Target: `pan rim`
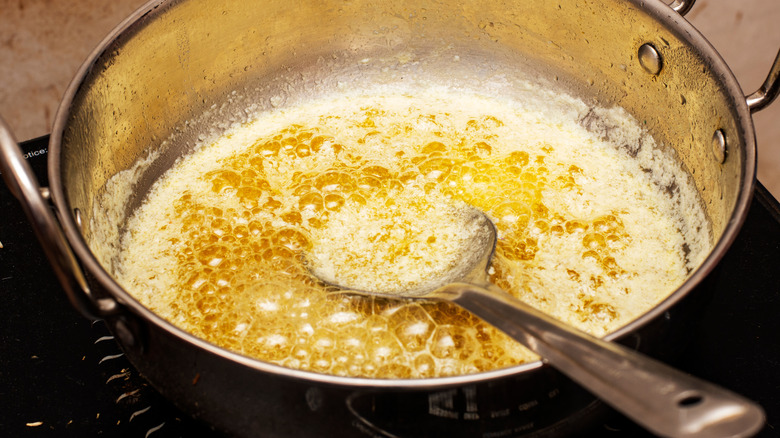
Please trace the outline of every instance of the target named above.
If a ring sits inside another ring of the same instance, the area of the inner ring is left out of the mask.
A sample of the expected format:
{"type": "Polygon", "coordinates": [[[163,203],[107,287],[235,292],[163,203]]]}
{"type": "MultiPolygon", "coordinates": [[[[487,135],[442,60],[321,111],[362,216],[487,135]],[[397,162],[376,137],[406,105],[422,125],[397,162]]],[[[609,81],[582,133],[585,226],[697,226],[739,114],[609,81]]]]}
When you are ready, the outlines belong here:
{"type": "MultiPolygon", "coordinates": [[[[214,345],[175,326],[142,305],[134,298],[102,267],[82,236],[71,206],[65,194],[61,166],[62,141],[72,105],[96,61],[120,39],[135,31],[146,20],[186,0],[152,0],[142,6],[110,32],[89,55],[66,90],[56,114],[49,144],[48,172],[53,203],[68,241],[84,270],[90,273],[109,295],[134,315],[163,330],[169,335],[224,359],[247,366],[253,370],[316,382],[353,387],[391,388],[395,389],[442,388],[513,376],[537,370],[544,366],[541,360],[476,374],[418,379],[380,379],[336,376],[292,369],[251,358],[214,345]]],[[[727,93],[735,104],[736,124],[742,131],[745,147],[739,194],[728,222],[721,236],[706,258],[685,282],[660,303],[633,321],[606,336],[606,340],[613,341],[626,336],[659,317],[685,297],[713,271],[735,239],[745,220],[755,185],[756,161],[756,144],[752,118],[741,88],[733,74],[721,56],[696,28],[662,2],[645,2],[641,0],[623,0],[641,9],[696,48],[703,61],[714,68],[727,93]]]]}

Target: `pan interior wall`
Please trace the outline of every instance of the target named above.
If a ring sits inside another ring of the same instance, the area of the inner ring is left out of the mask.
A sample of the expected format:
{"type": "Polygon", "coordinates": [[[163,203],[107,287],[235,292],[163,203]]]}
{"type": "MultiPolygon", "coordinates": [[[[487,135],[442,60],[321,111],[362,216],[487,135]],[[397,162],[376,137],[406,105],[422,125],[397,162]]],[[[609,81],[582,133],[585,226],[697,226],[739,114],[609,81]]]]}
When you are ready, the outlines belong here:
{"type": "MultiPolygon", "coordinates": [[[[85,214],[87,223],[106,223],[121,228],[132,210],[139,205],[152,183],[196,142],[222,132],[261,111],[287,106],[326,91],[368,83],[402,81],[417,75],[447,83],[502,78],[509,93],[520,92],[526,79],[553,85],[579,97],[593,108],[618,106],[628,111],[656,141],[659,151],[678,157],[681,168],[693,177],[716,239],[728,223],[743,177],[742,129],[717,74],[702,66],[704,56],[659,19],[632,1],[607,0],[600,2],[483,1],[456,3],[401,1],[378,5],[370,2],[303,2],[292,8],[284,1],[265,1],[262,8],[235,0],[207,1],[171,1],[152,8],[106,46],[84,78],[70,105],[62,146],[62,175],[66,182],[68,202],[85,214]],[[91,217],[96,199],[110,187],[109,178],[123,171],[133,172],[120,213],[91,217]],[[648,74],[636,59],[639,47],[649,41],[663,54],[663,67],[657,75],[648,74]],[[713,131],[723,128],[734,151],[722,165],[709,152],[713,131]]],[[[610,141],[616,127],[597,110],[584,117],[581,122],[610,141]]],[[[674,181],[658,179],[672,197],[679,188],[674,181]]],[[[85,232],[87,241],[93,240],[90,227],[85,232]]],[[[626,145],[628,154],[637,152],[626,145]]]]}

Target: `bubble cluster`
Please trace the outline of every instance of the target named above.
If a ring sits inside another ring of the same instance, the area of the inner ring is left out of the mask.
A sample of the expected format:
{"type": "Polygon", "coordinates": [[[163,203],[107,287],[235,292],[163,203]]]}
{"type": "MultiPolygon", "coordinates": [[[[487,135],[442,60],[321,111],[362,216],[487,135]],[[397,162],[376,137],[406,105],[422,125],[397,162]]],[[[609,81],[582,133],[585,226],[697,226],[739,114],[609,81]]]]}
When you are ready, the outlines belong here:
{"type": "MultiPolygon", "coordinates": [[[[582,168],[549,161],[553,146],[545,142],[508,148],[498,143],[496,132],[508,127],[498,116],[480,116],[461,121],[419,110],[399,117],[380,108],[364,107],[347,117],[323,114],[318,123],[290,124],[219,161],[217,168],[201,174],[208,193],[186,190],[176,199],[169,225],[177,263],[176,299],[167,304],[166,314],[193,334],[234,351],[287,367],[337,375],[389,378],[418,378],[472,373],[510,366],[535,357],[506,336],[455,305],[348,297],[313,279],[302,263],[302,254],[311,248],[311,235],[348,203],[364,204],[369,200],[393,206],[397,194],[409,189],[467,203],[484,210],[495,222],[500,235],[491,280],[515,295],[523,295],[517,270],[530,268],[540,248],[550,239],[568,239],[581,248],[581,262],[598,266],[600,274],[586,278],[572,265],[569,275],[596,288],[607,278],[631,275],[618,265],[614,256],[630,240],[617,211],[598,217],[578,217],[556,210],[544,200],[547,190],[576,193],[582,168]]],[[[584,294],[575,310],[583,319],[613,320],[619,311],[584,294]]],[[[399,218],[398,226],[402,229],[426,218],[399,218]]]]}

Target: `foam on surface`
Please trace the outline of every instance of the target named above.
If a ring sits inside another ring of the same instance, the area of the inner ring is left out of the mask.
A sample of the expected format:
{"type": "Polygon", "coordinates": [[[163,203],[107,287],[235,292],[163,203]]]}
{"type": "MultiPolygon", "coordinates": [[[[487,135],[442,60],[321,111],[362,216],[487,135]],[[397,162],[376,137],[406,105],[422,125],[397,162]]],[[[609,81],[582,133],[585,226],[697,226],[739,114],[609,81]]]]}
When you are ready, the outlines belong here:
{"type": "MultiPolygon", "coordinates": [[[[415,264],[413,254],[424,253],[427,262],[438,253],[446,259],[447,247],[437,246],[453,235],[441,210],[468,203],[491,216],[500,233],[490,279],[509,293],[570,324],[600,337],[630,322],[672,293],[707,253],[710,242],[705,219],[692,188],[677,164],[654,147],[651,140],[623,110],[592,110],[574,98],[541,90],[521,101],[429,85],[423,89],[379,88],[318,98],[294,108],[280,108],[249,123],[238,124],[179,163],[155,184],[145,203],[129,221],[114,274],[123,286],[146,306],[178,326],[220,346],[284,366],[340,375],[408,378],[472,373],[534,360],[535,356],[480,320],[451,305],[346,297],[313,280],[302,263],[302,254],[323,240],[322,231],[340,222],[341,238],[331,239],[332,251],[360,248],[348,260],[357,260],[352,273],[360,273],[361,253],[372,250],[369,237],[391,239],[387,270],[370,269],[363,273],[380,281],[398,281],[404,273],[432,266],[415,264]],[[663,189],[671,180],[681,189],[671,197],[663,189]],[[609,124],[609,137],[597,127],[609,124]],[[355,226],[356,221],[372,221],[364,226],[355,226]]],[[[104,262],[117,256],[110,247],[104,253],[104,262]]]]}

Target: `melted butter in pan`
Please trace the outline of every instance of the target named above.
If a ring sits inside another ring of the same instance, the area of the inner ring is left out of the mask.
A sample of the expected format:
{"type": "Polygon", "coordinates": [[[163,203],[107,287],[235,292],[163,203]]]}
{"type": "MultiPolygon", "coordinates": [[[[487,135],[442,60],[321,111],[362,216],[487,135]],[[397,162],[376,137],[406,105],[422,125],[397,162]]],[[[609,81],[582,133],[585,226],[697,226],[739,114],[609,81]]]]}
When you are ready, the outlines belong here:
{"type": "Polygon", "coordinates": [[[453,305],[360,298],[334,294],[309,276],[301,256],[324,231],[344,234],[330,237],[343,259],[351,262],[354,274],[392,282],[417,269],[429,269],[437,254],[446,258],[446,225],[436,212],[449,205],[471,204],[487,212],[500,232],[490,279],[511,294],[564,321],[599,336],[630,322],[674,291],[687,275],[685,243],[700,236],[683,236],[671,204],[647,178],[639,165],[565,115],[553,118],[543,111],[480,95],[434,91],[426,94],[380,93],[316,100],[306,105],[269,114],[233,130],[184,159],[161,179],[128,225],[116,274],[123,285],[147,307],[185,330],[225,348],[287,367],[340,375],[387,378],[415,378],[473,373],[522,363],[537,358],[498,331],[453,305]],[[381,246],[386,269],[360,269],[381,246]]]}

